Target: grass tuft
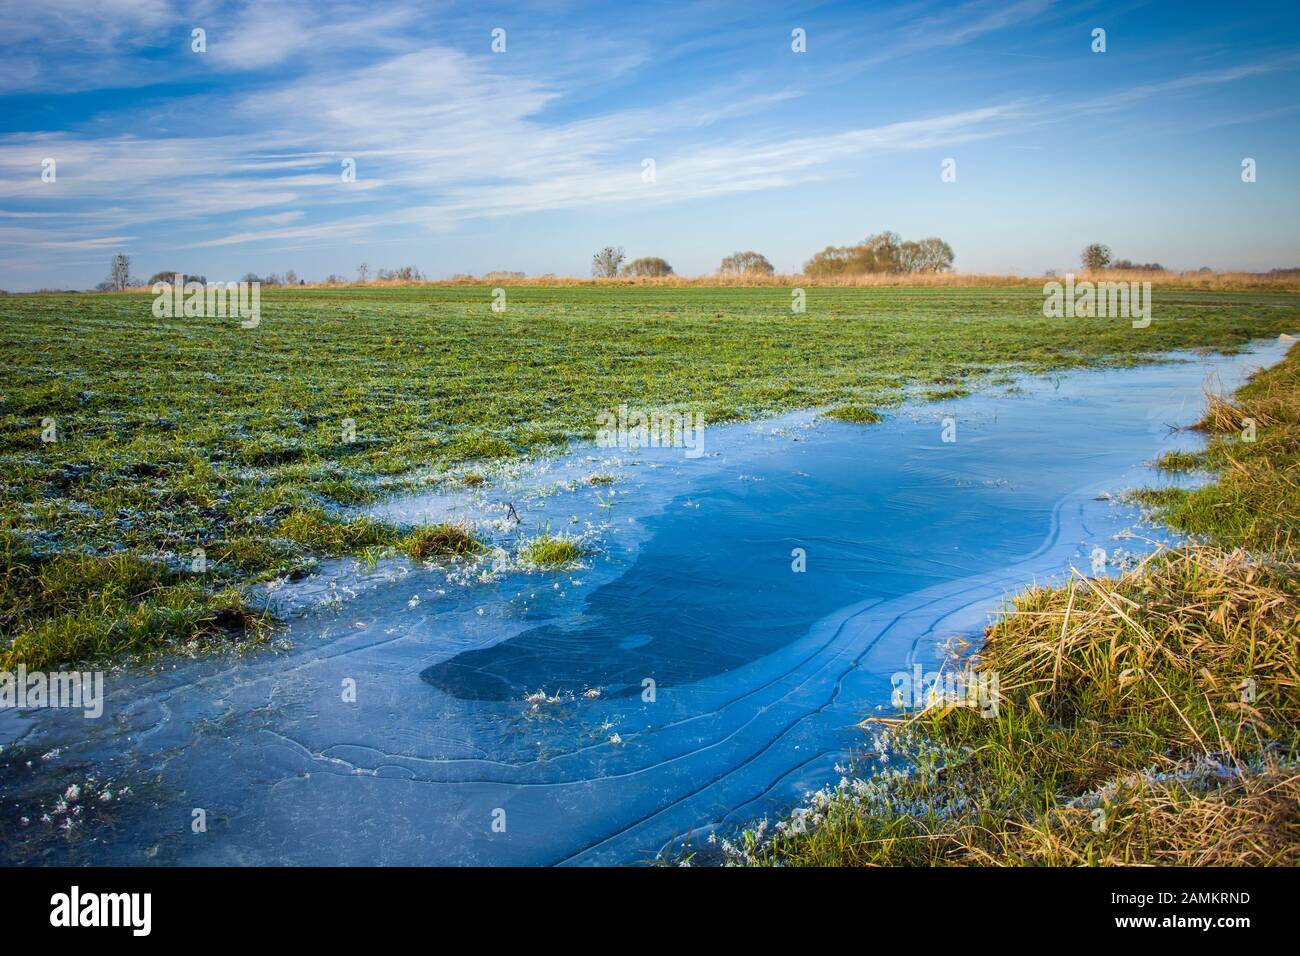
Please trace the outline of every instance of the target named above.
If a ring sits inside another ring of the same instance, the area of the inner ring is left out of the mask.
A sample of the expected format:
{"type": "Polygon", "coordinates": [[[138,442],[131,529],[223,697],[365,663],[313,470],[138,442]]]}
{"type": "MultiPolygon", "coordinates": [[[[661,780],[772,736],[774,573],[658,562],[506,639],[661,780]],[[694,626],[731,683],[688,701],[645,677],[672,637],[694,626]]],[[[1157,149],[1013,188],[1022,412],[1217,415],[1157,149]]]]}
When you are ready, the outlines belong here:
{"type": "Polygon", "coordinates": [[[556,568],[570,566],[580,561],[584,554],[584,548],[578,539],[564,536],[558,536],[545,532],[526,542],[520,550],[520,560],[524,565],[541,568],[556,568]]]}
{"type": "Polygon", "coordinates": [[[436,557],[478,554],[485,550],[484,546],[474,535],[472,529],[463,524],[442,523],[418,528],[401,541],[402,548],[413,560],[424,561],[436,557]]]}
{"type": "Polygon", "coordinates": [[[1181,473],[1191,472],[1204,467],[1200,457],[1196,453],[1180,451],[1171,451],[1160,456],[1156,462],[1156,467],[1166,472],[1181,473]]]}
{"type": "Polygon", "coordinates": [[[832,409],[826,412],[824,416],[850,423],[867,424],[876,424],[883,420],[882,416],[874,410],[866,406],[858,405],[844,405],[832,409]]]}
{"type": "Polygon", "coordinates": [[[307,547],[313,551],[331,555],[354,553],[376,546],[397,544],[397,531],[387,525],[365,517],[339,521],[319,509],[304,509],[292,513],[279,523],[277,531],[284,538],[307,547]]]}

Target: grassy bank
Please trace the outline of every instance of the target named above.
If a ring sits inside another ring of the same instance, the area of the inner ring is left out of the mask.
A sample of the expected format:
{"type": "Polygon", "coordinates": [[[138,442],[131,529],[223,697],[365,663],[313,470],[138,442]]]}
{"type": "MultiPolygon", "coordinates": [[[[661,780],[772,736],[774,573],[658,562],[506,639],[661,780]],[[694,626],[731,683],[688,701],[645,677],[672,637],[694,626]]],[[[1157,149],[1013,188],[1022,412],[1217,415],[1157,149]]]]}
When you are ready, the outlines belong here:
{"type": "Polygon", "coordinates": [[[1300,479],[1300,363],[1293,358],[1262,374],[1240,391],[1232,404],[1211,397],[1209,413],[1200,427],[1211,436],[1205,450],[1167,454],[1160,464],[1173,470],[1206,470],[1218,473],[1218,481],[1192,490],[1174,488],[1140,494],[1142,500],[1155,506],[1160,517],[1175,527],[1229,547],[1236,546],[1269,553],[1294,563],[1300,543],[1300,511],[1297,506],[1297,483],[1300,479]]]}
{"type": "Polygon", "coordinates": [[[1208,541],[1162,552],[1116,581],[1073,576],[1063,588],[1030,588],[990,628],[970,668],[999,675],[1001,701],[995,718],[966,706],[940,705],[898,720],[870,721],[869,765],[902,756],[908,768],[844,780],[775,826],[762,825],[725,847],[730,860],[797,865],[1092,864],[1300,864],[1300,567],[1295,563],[1295,529],[1300,510],[1300,350],[1293,349],[1284,363],[1257,376],[1232,402],[1214,401],[1201,427],[1212,435],[1206,451],[1173,456],[1179,466],[1217,468],[1218,483],[1195,491],[1155,497],[1172,521],[1208,541]]]}
{"type": "Polygon", "coordinates": [[[554,449],[595,435],[597,413],[624,404],[689,408],[715,423],[800,407],[839,406],[863,422],[908,396],[942,396],[1021,372],[1140,362],[1150,353],[1179,348],[1228,347],[1300,327],[1300,296],[1293,291],[1164,288],[1154,297],[1155,321],[1143,330],[1123,320],[1061,320],[1042,317],[1042,286],[808,288],[806,312],[792,315],[790,289],[606,285],[507,286],[507,311],[493,312],[492,285],[265,290],[259,327],[243,330],[235,319],[154,319],[148,295],[0,297],[0,350],[6,364],[0,418],[0,665],[53,666],[141,651],[260,639],[268,622],[246,606],[248,583],[306,568],[320,554],[469,552],[472,544],[355,517],[357,505],[435,482],[452,487],[490,482],[490,461],[554,449]]]}

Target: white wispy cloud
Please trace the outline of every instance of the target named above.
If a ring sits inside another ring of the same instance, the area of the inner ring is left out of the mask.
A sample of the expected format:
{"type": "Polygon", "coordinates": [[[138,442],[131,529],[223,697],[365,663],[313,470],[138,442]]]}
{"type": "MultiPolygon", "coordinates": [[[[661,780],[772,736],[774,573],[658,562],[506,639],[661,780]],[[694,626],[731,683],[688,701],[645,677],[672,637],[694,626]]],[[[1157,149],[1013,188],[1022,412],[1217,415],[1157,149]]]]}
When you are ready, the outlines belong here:
{"type": "Polygon", "coordinates": [[[1150,98],[1211,86],[1227,84],[1250,78],[1293,69],[1300,65],[1300,54],[1292,54],[1249,63],[1186,74],[1159,81],[1136,84],[1127,88],[1111,91],[1081,101],[1073,105],[1073,109],[1080,112],[1103,112],[1121,109],[1150,98]]]}
{"type": "Polygon", "coordinates": [[[72,92],[115,86],[136,86],[158,81],[147,73],[133,59],[139,52],[166,43],[173,35],[179,48],[185,17],[179,8],[165,0],[43,0],[38,5],[21,0],[0,0],[0,93],[24,90],[72,92]]]}
{"type": "Polygon", "coordinates": [[[382,8],[366,4],[327,5],[289,0],[261,0],[245,7],[229,20],[221,20],[207,36],[208,52],[216,68],[254,70],[289,62],[330,61],[343,51],[361,49],[373,53],[398,51],[411,47],[408,30],[431,11],[417,4],[394,4],[382,8]]]}

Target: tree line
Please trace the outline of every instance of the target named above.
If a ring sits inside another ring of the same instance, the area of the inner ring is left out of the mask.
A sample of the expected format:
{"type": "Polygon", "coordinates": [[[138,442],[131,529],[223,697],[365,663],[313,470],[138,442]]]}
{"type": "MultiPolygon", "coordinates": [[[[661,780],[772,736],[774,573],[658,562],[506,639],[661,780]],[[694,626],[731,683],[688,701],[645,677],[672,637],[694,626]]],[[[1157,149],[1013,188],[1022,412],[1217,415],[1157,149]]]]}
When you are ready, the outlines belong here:
{"type": "MultiPolygon", "coordinates": [[[[871,235],[855,245],[825,247],[803,264],[803,274],[816,278],[878,274],[921,274],[951,271],[955,255],[949,243],[937,237],[904,241],[896,232],[886,231],[871,235]]],[[[628,261],[623,247],[607,245],[592,256],[591,275],[602,278],[627,277],[664,277],[676,274],[668,260],[657,256],[645,256],[628,261]]],[[[1109,245],[1093,242],[1084,247],[1079,258],[1085,271],[1101,271],[1107,269],[1161,272],[1166,270],[1160,263],[1140,263],[1127,259],[1114,259],[1109,245]]],[[[771,262],[758,251],[744,250],[724,257],[715,272],[721,276],[770,276],[776,272],[771,262]]],[[[130,258],[119,252],[111,261],[109,276],[97,286],[97,291],[121,291],[139,284],[130,274],[130,258]]],[[[374,273],[374,282],[419,282],[426,278],[416,266],[404,266],[393,269],[380,268],[374,273]]],[[[240,281],[258,282],[266,286],[292,286],[306,284],[292,269],[283,274],[273,273],[263,276],[249,272],[240,281]]],[[[156,272],[144,285],[152,286],[155,282],[173,282],[179,273],[183,282],[207,283],[206,277],[175,271],[156,272]]],[[[363,262],[357,269],[357,284],[372,282],[369,264],[363,262]]],[[[524,279],[524,272],[493,272],[487,278],[524,279]]],[[[325,284],[349,284],[347,279],[334,273],[326,278],[325,284]]]]}
{"type": "MultiPolygon", "coordinates": [[[[873,273],[931,273],[947,271],[952,268],[953,252],[947,243],[937,237],[905,242],[895,232],[886,231],[866,238],[859,244],[848,246],[828,246],[804,264],[803,273],[811,277],[844,276],[873,273]]],[[[674,275],[674,269],[666,259],[658,256],[645,256],[628,261],[623,247],[606,246],[592,256],[591,275],[602,278],[627,277],[664,277],[674,275]]],[[[723,258],[716,271],[720,276],[770,276],[776,271],[766,256],[754,250],[737,251],[723,258]]],[[[120,252],[113,257],[108,278],[99,284],[98,291],[121,291],[140,283],[130,277],[130,259],[120,252]]],[[[256,282],[266,286],[292,286],[306,284],[292,269],[282,274],[246,273],[239,281],[256,282]]],[[[426,278],[416,266],[403,266],[395,269],[380,269],[373,275],[376,282],[418,282],[426,278]]],[[[206,277],[175,271],[158,271],[144,284],[151,286],[157,282],[174,282],[178,273],[184,282],[206,283],[206,277]]],[[[363,262],[357,268],[357,284],[372,282],[369,264],[363,262]]],[[[325,284],[348,284],[348,279],[332,273],[325,280],[325,284]]],[[[523,278],[523,273],[498,273],[488,276],[523,278]]]]}
{"type": "MultiPolygon", "coordinates": [[[[897,233],[886,231],[868,237],[856,245],[826,247],[803,265],[803,273],[811,277],[846,276],[876,273],[907,274],[944,272],[952,268],[954,252],[948,243],[936,237],[917,240],[903,240],[897,233]]],[[[626,256],[622,247],[606,246],[592,256],[592,276],[603,278],[673,275],[672,266],[661,257],[643,257],[624,264],[626,256]]],[[[771,275],[776,271],[770,261],[759,252],[750,250],[733,253],[721,260],[717,273],[724,276],[771,275]]]]}
{"type": "Polygon", "coordinates": [[[1164,267],[1157,262],[1147,263],[1138,263],[1128,259],[1113,260],[1110,247],[1102,243],[1093,243],[1086,245],[1080,255],[1080,261],[1084,271],[1101,271],[1107,269],[1160,272],[1166,271],[1164,267]]]}
{"type": "Polygon", "coordinates": [[[902,240],[897,233],[886,231],[868,237],[858,244],[849,246],[828,246],[804,264],[804,274],[814,277],[846,276],[875,273],[904,274],[939,273],[951,270],[954,256],[951,246],[942,239],[935,237],[918,240],[902,240]]]}

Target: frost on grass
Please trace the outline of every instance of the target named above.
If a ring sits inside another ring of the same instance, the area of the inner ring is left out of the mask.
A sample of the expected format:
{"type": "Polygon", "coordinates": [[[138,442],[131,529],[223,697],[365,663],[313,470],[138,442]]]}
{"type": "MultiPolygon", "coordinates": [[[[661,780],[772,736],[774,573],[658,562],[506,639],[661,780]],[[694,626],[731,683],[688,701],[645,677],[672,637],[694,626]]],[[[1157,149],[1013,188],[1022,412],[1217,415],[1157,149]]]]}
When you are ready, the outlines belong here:
{"type": "Polygon", "coordinates": [[[945,802],[917,794],[939,781],[947,764],[962,757],[959,751],[923,739],[910,724],[880,729],[873,737],[873,747],[853,768],[852,777],[841,767],[842,774],[837,783],[804,794],[802,802],[774,821],[767,816],[727,839],[711,834],[707,842],[719,851],[723,865],[759,865],[777,862],[780,851],[787,850],[801,839],[852,818],[876,817],[887,821],[901,816],[945,818],[963,812],[969,805],[969,797],[960,793],[950,795],[945,802]]]}

